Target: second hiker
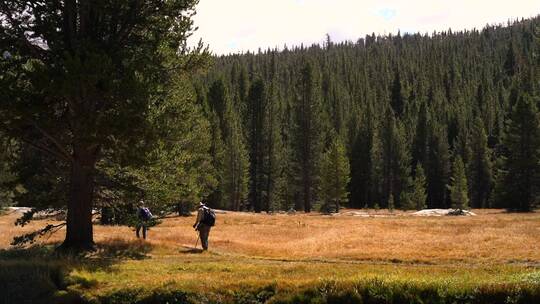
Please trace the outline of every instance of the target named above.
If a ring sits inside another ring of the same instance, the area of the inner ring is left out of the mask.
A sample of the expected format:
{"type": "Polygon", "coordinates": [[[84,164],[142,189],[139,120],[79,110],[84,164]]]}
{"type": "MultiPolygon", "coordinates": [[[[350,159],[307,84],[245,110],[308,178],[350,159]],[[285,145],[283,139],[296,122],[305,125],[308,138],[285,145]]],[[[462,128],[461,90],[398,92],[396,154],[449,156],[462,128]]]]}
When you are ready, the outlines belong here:
{"type": "Polygon", "coordinates": [[[193,226],[195,230],[199,232],[199,235],[203,249],[204,250],[208,250],[208,239],[211,228],[215,223],[215,214],[213,210],[209,208],[202,202],[200,202],[199,205],[196,222],[193,226]]]}
{"type": "Polygon", "coordinates": [[[140,232],[141,228],[142,230],[143,239],[146,239],[147,232],[148,226],[148,222],[152,219],[152,215],[150,211],[145,205],[144,201],[140,200],[137,210],[137,214],[136,235],[138,239],[140,236],[140,232]]]}

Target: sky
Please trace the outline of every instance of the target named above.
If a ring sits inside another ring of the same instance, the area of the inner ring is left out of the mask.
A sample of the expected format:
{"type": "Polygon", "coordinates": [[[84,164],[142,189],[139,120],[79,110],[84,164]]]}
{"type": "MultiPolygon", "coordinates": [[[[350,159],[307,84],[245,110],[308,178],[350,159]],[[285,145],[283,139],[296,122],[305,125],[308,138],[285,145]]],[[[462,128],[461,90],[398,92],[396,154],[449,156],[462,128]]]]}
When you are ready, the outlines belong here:
{"type": "Polygon", "coordinates": [[[487,24],[496,24],[524,17],[532,17],[540,14],[540,0],[358,0],[201,0],[196,8],[197,13],[193,19],[198,29],[188,42],[193,46],[200,38],[217,55],[243,52],[276,47],[280,49],[284,46],[307,45],[325,40],[325,35],[329,34],[333,42],[346,40],[354,41],[370,33],[382,34],[395,33],[399,30],[403,33],[428,33],[451,29],[455,31],[475,28],[480,29],[487,24]]]}

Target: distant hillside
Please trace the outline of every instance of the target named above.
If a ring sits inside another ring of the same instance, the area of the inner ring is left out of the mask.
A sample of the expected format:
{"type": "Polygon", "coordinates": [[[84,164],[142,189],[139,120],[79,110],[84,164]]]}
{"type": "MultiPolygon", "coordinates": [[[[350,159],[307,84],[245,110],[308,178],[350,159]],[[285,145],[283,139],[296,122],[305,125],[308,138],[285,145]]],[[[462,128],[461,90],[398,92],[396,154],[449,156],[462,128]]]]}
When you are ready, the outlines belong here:
{"type": "Polygon", "coordinates": [[[504,124],[511,116],[512,106],[522,99],[539,106],[540,16],[506,25],[489,26],[483,29],[460,32],[443,32],[430,35],[367,36],[355,42],[333,43],[330,39],[323,45],[217,57],[212,68],[194,83],[200,100],[213,127],[213,160],[221,176],[220,188],[212,195],[211,201],[214,205],[233,209],[252,208],[257,211],[281,208],[311,209],[313,203],[328,207],[325,200],[323,163],[324,153],[336,139],[344,144],[350,168],[349,196],[339,201],[353,207],[386,207],[390,199],[397,208],[415,208],[422,205],[422,186],[427,187],[427,207],[450,207],[453,202],[448,185],[452,185],[453,164],[463,159],[468,188],[469,205],[475,207],[499,206],[520,210],[502,189],[493,191],[509,177],[513,149],[503,135],[513,128],[504,124]],[[425,183],[418,177],[417,170],[421,166],[425,174],[425,183]]]}

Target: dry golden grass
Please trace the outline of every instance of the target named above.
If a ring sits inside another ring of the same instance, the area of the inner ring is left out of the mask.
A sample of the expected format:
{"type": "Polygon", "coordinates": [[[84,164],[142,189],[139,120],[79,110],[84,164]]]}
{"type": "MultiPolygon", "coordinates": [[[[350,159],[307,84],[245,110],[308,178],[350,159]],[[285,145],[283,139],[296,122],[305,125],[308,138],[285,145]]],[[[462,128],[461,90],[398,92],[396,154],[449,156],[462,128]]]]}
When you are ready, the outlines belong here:
{"type": "MultiPolygon", "coordinates": [[[[467,264],[524,263],[538,266],[540,262],[540,213],[522,214],[509,214],[499,210],[474,210],[479,216],[469,217],[414,217],[404,212],[382,217],[325,216],[318,214],[276,215],[237,213],[218,214],[216,226],[210,234],[210,249],[219,255],[259,257],[292,260],[341,260],[365,262],[393,262],[439,264],[462,263],[467,264]]],[[[155,249],[153,254],[170,255],[175,254],[179,248],[194,246],[197,237],[191,226],[195,217],[174,217],[165,219],[163,223],[149,231],[149,242],[155,249]]],[[[48,221],[40,220],[21,228],[13,225],[16,215],[0,215],[0,248],[7,248],[14,236],[42,227],[48,221]]],[[[125,227],[95,225],[95,240],[99,243],[120,239],[125,240],[135,240],[135,234],[131,228],[125,227]]],[[[61,241],[65,233],[62,229],[56,234],[41,241],[49,243],[61,241]]],[[[385,215],[383,211],[369,211],[374,215],[385,215]]]]}
{"type": "MultiPolygon", "coordinates": [[[[210,236],[210,252],[201,254],[192,250],[197,237],[192,227],[194,217],[170,217],[149,231],[149,241],[136,240],[133,228],[95,225],[95,239],[100,249],[83,260],[39,255],[32,255],[32,251],[13,254],[4,261],[0,260],[0,268],[5,267],[24,273],[24,269],[34,269],[35,264],[62,265],[68,270],[71,282],[79,282],[69,288],[91,297],[106,296],[119,290],[143,288],[149,292],[154,289],[169,288],[198,292],[212,291],[218,294],[224,290],[244,290],[273,284],[281,290],[297,290],[331,280],[347,283],[373,278],[394,282],[425,284],[458,290],[494,284],[521,283],[540,279],[540,213],[522,214],[509,214],[499,210],[477,211],[477,217],[415,217],[407,213],[388,214],[383,211],[369,211],[374,217],[326,216],[318,214],[276,215],[237,213],[218,214],[217,223],[210,236]]],[[[17,215],[0,215],[0,249],[8,248],[13,236],[32,231],[54,221],[40,220],[21,228],[13,225],[17,215]]],[[[62,242],[65,230],[39,242],[48,244],[62,242]]]]}

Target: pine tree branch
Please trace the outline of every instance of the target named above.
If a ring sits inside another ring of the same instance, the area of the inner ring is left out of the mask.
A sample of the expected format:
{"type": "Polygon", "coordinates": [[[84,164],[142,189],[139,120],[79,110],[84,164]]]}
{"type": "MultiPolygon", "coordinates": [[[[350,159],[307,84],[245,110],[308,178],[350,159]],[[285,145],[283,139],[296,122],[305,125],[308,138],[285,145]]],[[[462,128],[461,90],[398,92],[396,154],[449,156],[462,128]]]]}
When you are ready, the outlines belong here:
{"type": "Polygon", "coordinates": [[[47,132],[42,128],[34,121],[32,121],[32,125],[44,136],[51,141],[54,145],[59,151],[61,155],[63,155],[65,159],[71,162],[73,160],[72,156],[68,152],[60,143],[56,138],[47,132]]]}
{"type": "Polygon", "coordinates": [[[22,141],[32,147],[56,158],[63,161],[70,162],[73,160],[70,158],[66,158],[64,155],[57,152],[45,146],[41,145],[38,144],[31,140],[25,138],[21,138],[22,141]]]}

